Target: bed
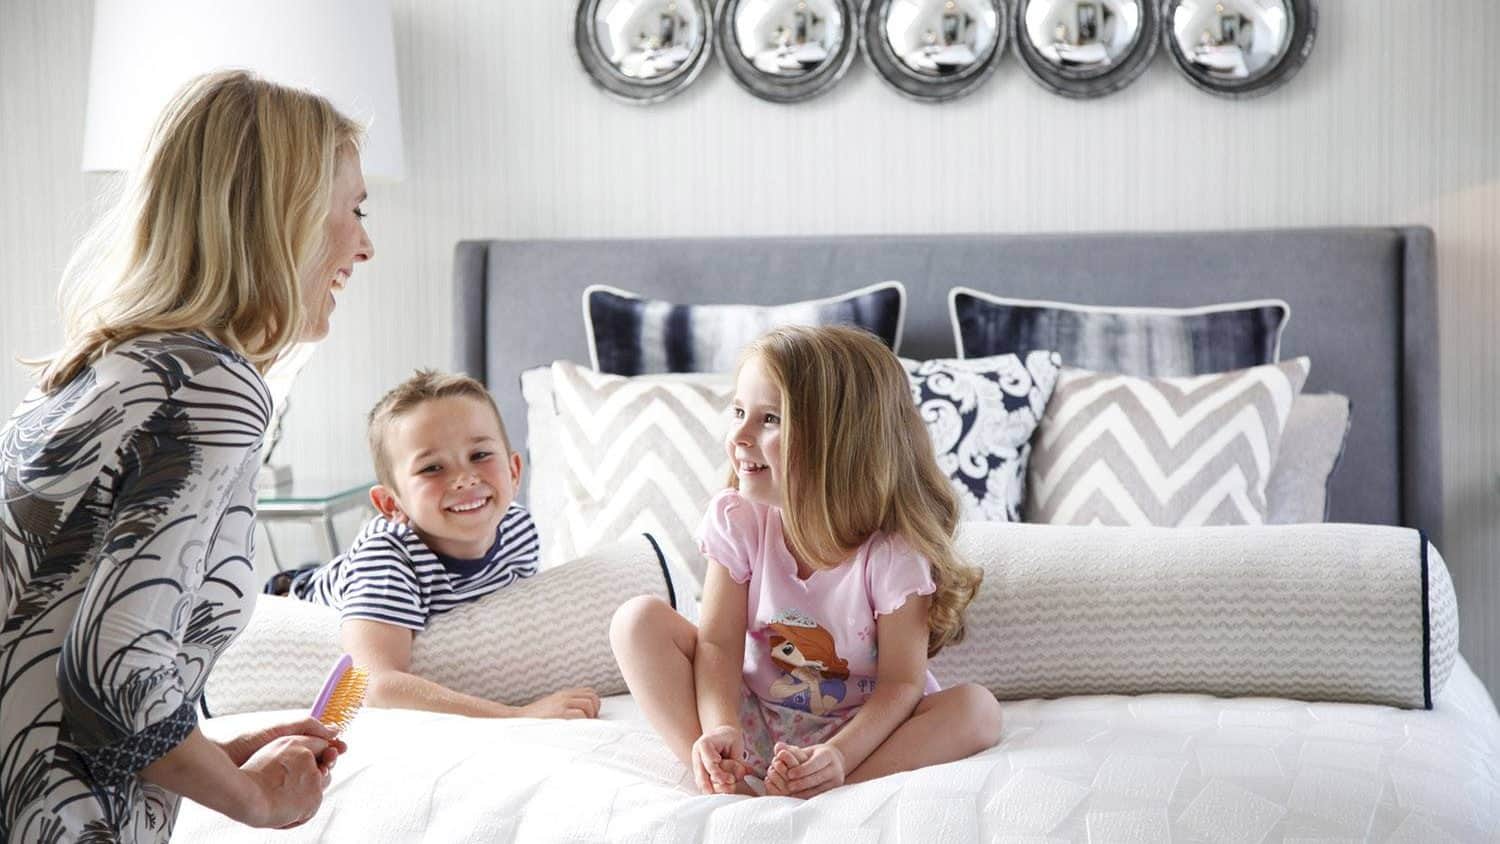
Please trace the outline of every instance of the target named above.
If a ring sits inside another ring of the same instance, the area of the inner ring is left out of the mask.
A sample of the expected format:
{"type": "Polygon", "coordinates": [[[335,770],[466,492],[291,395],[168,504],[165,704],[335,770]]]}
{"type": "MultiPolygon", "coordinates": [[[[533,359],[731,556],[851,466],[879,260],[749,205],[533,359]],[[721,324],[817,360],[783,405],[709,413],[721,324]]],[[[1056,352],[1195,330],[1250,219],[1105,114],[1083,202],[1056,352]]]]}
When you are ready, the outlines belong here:
{"type": "MultiPolygon", "coordinates": [[[[608,697],[598,722],[479,721],[426,713],[368,710],[357,721],[320,815],[276,840],[865,841],[1020,841],[1500,840],[1500,718],[1482,684],[1461,658],[1429,709],[1192,694],[1096,695],[1005,701],[1001,744],[967,760],[836,790],[809,801],[695,796],[687,773],[656,740],[627,695],[608,697]]],[[[499,400],[514,442],[526,442],[526,410],[516,386],[521,371],[559,359],[587,359],[579,299],[584,286],[601,281],[670,301],[774,303],[821,296],[891,278],[904,282],[907,298],[902,353],[919,358],[953,355],[947,291],[958,284],[1029,298],[1113,305],[1188,306],[1277,296],[1291,304],[1282,355],[1309,355],[1315,363],[1307,390],[1337,390],[1349,396],[1356,416],[1330,490],[1330,520],[1420,527],[1441,546],[1440,426],[1433,240],[1423,227],[1137,234],[586,241],[465,241],[455,254],[455,365],[486,380],[499,400]]],[[[258,841],[268,837],[185,803],[177,827],[177,840],[258,841]]],[[[274,715],[246,712],[209,720],[204,729],[227,731],[274,715]]]]}

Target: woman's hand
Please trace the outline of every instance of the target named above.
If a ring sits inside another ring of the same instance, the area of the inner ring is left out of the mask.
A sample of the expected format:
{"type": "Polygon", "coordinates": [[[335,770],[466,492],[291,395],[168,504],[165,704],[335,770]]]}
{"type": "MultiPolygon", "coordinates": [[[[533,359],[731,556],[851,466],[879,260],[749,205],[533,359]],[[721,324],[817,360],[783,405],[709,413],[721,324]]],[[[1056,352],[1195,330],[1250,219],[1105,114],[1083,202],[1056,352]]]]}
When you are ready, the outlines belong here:
{"type": "Polygon", "coordinates": [[[836,746],[826,743],[800,747],[778,742],[766,778],[766,795],[808,798],[843,785],[847,774],[845,756],[836,746]]]}
{"type": "Polygon", "coordinates": [[[244,815],[236,818],[254,827],[287,828],[299,825],[312,817],[319,808],[324,790],[329,783],[329,774],[320,767],[320,760],[331,745],[325,739],[304,735],[290,735],[271,739],[260,748],[239,768],[252,783],[253,801],[244,815]]]}
{"type": "Polygon", "coordinates": [[[693,769],[696,782],[702,794],[732,794],[749,771],[743,760],[744,745],[742,731],[736,727],[725,725],[707,731],[694,742],[691,752],[693,769]]]}
{"type": "Polygon", "coordinates": [[[337,737],[337,732],[310,716],[301,719],[273,725],[247,733],[225,741],[217,742],[237,768],[241,767],[258,751],[272,740],[283,737],[303,735],[321,739],[329,744],[319,757],[319,767],[325,774],[332,768],[338,756],[347,752],[347,745],[337,737]]]}
{"type": "Polygon", "coordinates": [[[514,717],[557,718],[563,719],[596,718],[600,708],[600,698],[596,691],[591,688],[573,688],[559,691],[546,696],[518,709],[514,717]]]}

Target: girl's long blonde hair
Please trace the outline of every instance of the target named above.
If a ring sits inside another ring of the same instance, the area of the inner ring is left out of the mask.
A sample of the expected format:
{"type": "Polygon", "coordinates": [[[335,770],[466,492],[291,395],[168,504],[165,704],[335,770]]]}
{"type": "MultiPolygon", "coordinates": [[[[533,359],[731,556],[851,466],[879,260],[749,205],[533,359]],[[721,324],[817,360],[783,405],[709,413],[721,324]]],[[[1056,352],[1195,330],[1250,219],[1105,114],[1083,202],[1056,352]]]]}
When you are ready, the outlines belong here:
{"type": "MultiPolygon", "coordinates": [[[[979,588],[983,573],[961,561],[952,542],[960,511],[948,479],[937,466],[931,440],[914,402],[907,376],[897,357],[873,335],[853,327],[827,326],[776,328],[748,346],[741,361],[757,358],[781,393],[784,527],[792,551],[810,567],[826,568],[838,565],[877,531],[895,534],[928,560],[936,585],[929,611],[929,656],[964,637],[963,613],[979,588]]],[[[738,487],[737,478],[731,474],[730,486],[738,487]]]]}
{"type": "Polygon", "coordinates": [[[302,335],[304,319],[301,279],[324,261],[324,225],[331,211],[333,178],[340,151],[357,148],[363,128],[315,94],[263,80],[243,70],[202,75],[188,84],[167,106],[154,129],[144,160],[119,203],[86,235],[65,269],[60,296],[65,345],[49,358],[34,362],[43,391],[58,390],[117,344],[147,332],[202,331],[243,355],[262,372],[302,335]]]}

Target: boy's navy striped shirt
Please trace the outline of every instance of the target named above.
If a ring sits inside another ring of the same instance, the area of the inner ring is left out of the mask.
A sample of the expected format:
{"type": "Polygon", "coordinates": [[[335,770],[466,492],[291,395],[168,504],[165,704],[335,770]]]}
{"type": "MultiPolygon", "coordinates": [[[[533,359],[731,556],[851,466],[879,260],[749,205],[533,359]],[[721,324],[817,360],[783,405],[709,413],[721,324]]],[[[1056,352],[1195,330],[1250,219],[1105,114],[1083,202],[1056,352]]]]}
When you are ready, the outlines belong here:
{"type": "Polygon", "coordinates": [[[409,525],[398,524],[378,516],[365,525],[348,552],[317,569],[306,582],[298,584],[297,597],[335,607],[344,620],[359,619],[383,622],[420,632],[431,617],[477,599],[536,572],[539,553],[539,536],[529,511],[513,502],[503,517],[489,552],[479,560],[460,560],[435,554],[409,525]]]}

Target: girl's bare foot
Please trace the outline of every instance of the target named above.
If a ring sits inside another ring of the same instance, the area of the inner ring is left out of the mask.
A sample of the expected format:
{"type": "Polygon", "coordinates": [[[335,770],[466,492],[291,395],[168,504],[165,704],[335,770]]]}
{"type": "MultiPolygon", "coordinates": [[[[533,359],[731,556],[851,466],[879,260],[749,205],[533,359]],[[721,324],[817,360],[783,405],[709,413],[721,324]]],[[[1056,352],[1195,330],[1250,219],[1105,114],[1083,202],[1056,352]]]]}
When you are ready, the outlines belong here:
{"type": "Polygon", "coordinates": [[[764,782],[761,778],[757,777],[752,774],[748,774],[736,783],[735,790],[736,794],[747,796],[764,796],[766,792],[764,782]]]}

